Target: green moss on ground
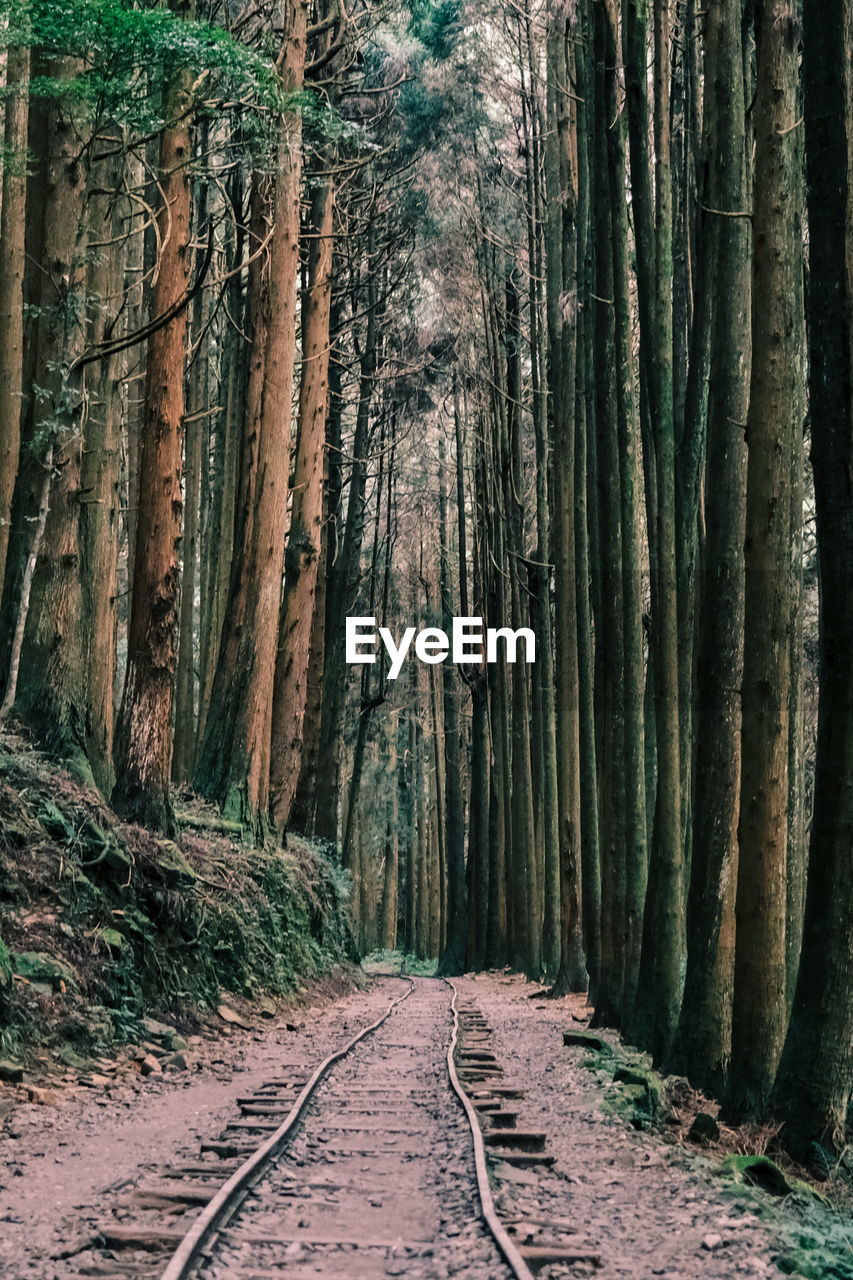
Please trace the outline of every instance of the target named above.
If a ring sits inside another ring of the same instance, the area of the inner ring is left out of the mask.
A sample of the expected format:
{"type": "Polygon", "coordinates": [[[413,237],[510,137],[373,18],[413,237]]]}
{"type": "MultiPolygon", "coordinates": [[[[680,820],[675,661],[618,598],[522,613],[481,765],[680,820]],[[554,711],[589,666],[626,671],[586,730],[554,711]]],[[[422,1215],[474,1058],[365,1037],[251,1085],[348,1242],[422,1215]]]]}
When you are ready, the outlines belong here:
{"type": "Polygon", "coordinates": [[[298,992],[305,980],[357,959],[347,917],[348,881],[326,850],[292,837],[286,849],[250,847],[224,825],[215,811],[187,800],[191,820],[179,846],[119,820],[97,794],[8,732],[0,742],[0,1048],[15,1053],[39,1045],[82,1054],[101,1052],[113,1042],[136,1036],[148,1009],[217,1008],[223,990],[249,998],[298,992]]]}
{"type": "MultiPolygon", "coordinates": [[[[716,1179],[723,1195],[732,1201],[734,1211],[758,1215],[778,1243],[772,1259],[781,1272],[805,1280],[853,1280],[853,1227],[851,1223],[849,1189],[840,1184],[841,1202],[837,1206],[814,1187],[764,1154],[727,1154],[719,1147],[712,1158],[694,1153],[687,1145],[682,1152],[692,1168],[716,1179]]],[[[650,1058],[628,1045],[616,1044],[611,1054],[585,1052],[579,1063],[593,1073],[603,1089],[602,1107],[638,1129],[656,1129],[672,1138],[674,1113],[683,1095],[693,1093],[686,1081],[678,1077],[663,1078],[650,1068],[650,1058]]]]}

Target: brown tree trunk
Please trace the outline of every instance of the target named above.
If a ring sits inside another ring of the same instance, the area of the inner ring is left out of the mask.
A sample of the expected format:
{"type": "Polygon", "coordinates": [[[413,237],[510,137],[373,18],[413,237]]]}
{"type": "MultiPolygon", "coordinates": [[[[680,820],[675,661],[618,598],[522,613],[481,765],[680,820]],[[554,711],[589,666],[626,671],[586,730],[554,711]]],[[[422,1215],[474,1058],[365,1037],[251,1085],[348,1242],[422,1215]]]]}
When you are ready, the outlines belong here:
{"type": "MultiPolygon", "coordinates": [[[[237,551],[245,581],[245,606],[229,625],[232,637],[220,656],[196,781],[204,794],[220,803],[226,816],[246,823],[258,835],[268,826],[272,706],[284,555],[290,449],[291,401],[295,354],[296,305],[299,247],[302,122],[298,103],[284,112],[279,125],[275,194],[275,224],[270,246],[267,323],[265,329],[261,388],[250,389],[247,414],[257,414],[257,439],[250,437],[256,478],[237,551]]],[[[297,99],[304,80],[306,21],[306,0],[290,0],[285,7],[285,42],[279,69],[282,90],[297,99]]]]}
{"type": "MultiPolygon", "coordinates": [[[[548,651],[551,646],[550,609],[550,571],[541,573],[542,616],[547,625],[541,633],[537,664],[544,673],[544,696],[549,700],[556,675],[556,738],[545,742],[546,767],[553,763],[557,786],[560,922],[555,993],[586,990],[587,980],[582,938],[579,689],[574,506],[575,464],[575,378],[577,305],[577,135],[570,118],[571,87],[566,47],[568,33],[563,11],[551,21],[547,43],[548,130],[545,151],[547,189],[546,254],[546,287],[553,427],[554,518],[550,533],[540,520],[538,560],[554,563],[556,664],[548,651]],[[566,299],[575,301],[568,315],[566,299]]],[[[547,508],[546,494],[537,488],[537,508],[547,508]]],[[[545,840],[553,844],[555,832],[545,829],[545,840]]]]}
{"type": "Polygon", "coordinates": [[[757,38],[757,64],[752,321],[753,355],[747,434],[748,455],[745,554],[745,632],[742,707],[742,758],[731,1072],[727,1103],[730,1117],[762,1116],[767,1106],[785,1035],[785,933],[788,776],[791,574],[791,433],[794,428],[802,327],[796,315],[798,290],[794,277],[801,269],[801,213],[796,167],[798,37],[794,18],[770,2],[762,9],[757,38]]]}
{"type": "MultiPolygon", "coordinates": [[[[110,794],[114,781],[113,750],[117,656],[117,620],[119,517],[119,358],[115,355],[93,363],[87,370],[87,406],[81,479],[81,556],[88,649],[88,701],[87,732],[88,754],[96,781],[105,796],[110,794]]],[[[94,344],[117,336],[114,329],[120,318],[123,279],[122,245],[127,207],[120,195],[98,194],[90,197],[88,217],[91,230],[89,291],[97,301],[90,336],[94,344]]],[[[114,128],[93,149],[96,185],[100,192],[118,192],[121,179],[119,155],[99,160],[98,149],[115,152],[121,137],[114,128]]]]}
{"type": "MultiPolygon", "coordinates": [[[[22,649],[15,707],[49,749],[64,760],[88,783],[94,782],[86,753],[87,678],[84,610],[80,556],[80,500],[82,447],[80,374],[72,364],[82,352],[84,329],[77,321],[86,280],[84,201],[88,174],[78,146],[80,121],[74,118],[74,95],[59,96],[49,107],[40,308],[37,333],[38,379],[42,394],[33,400],[34,435],[50,442],[38,451],[39,470],[49,454],[54,475],[50,488],[50,504],[39,558],[34,573],[22,649]]],[[[80,64],[68,59],[47,65],[45,73],[60,83],[74,80],[80,64]]]]}
{"type": "MultiPolygon", "coordinates": [[[[195,650],[196,584],[200,576],[200,516],[206,415],[208,395],[207,352],[198,347],[190,373],[184,448],[184,517],[181,550],[182,567],[178,658],[175,690],[173,778],[177,785],[192,778],[196,741],[195,650]]],[[[205,323],[207,309],[203,293],[195,299],[192,327],[192,346],[198,342],[205,323]]],[[[200,224],[203,218],[196,212],[196,225],[200,224]]]]}
{"type": "MultiPolygon", "coordinates": [[[[464,973],[467,941],[467,908],[465,874],[465,838],[459,739],[459,693],[456,676],[450,662],[442,663],[442,683],[445,792],[446,798],[446,859],[447,887],[446,938],[440,959],[439,972],[444,976],[464,973]]],[[[448,565],[447,529],[447,507],[444,470],[444,441],[439,436],[439,477],[440,595],[443,627],[449,634],[453,610],[448,565]]]]}
{"type": "Polygon", "coordinates": [[[26,198],[26,157],[28,134],[28,88],[30,56],[28,47],[16,47],[8,50],[6,74],[4,157],[2,187],[2,212],[0,223],[0,330],[4,334],[0,356],[0,594],[4,583],[12,512],[12,502],[20,455],[23,376],[23,284],[25,264],[26,198]]]}
{"type": "Polygon", "coordinates": [[[708,462],[705,481],[706,540],[700,597],[702,604],[697,652],[696,750],[692,855],[688,908],[687,964],[685,989],[673,1062],[700,1088],[723,1088],[730,1052],[735,926],[734,914],[741,759],[741,686],[743,651],[745,488],[745,425],[749,401],[751,256],[749,220],[734,215],[747,211],[746,104],[743,70],[740,0],[715,0],[708,8],[705,27],[704,182],[703,246],[710,259],[701,269],[710,292],[704,303],[712,308],[708,418],[708,462]]]}
{"type": "Polygon", "coordinates": [[[853,471],[853,89],[849,53],[853,39],[853,8],[849,0],[805,0],[803,66],[809,227],[810,411],[818,541],[820,599],[819,702],[815,790],[803,941],[793,1012],[774,1090],[774,1108],[785,1120],[784,1136],[798,1156],[823,1156],[811,1144],[844,1150],[853,1061],[853,873],[849,848],[853,823],[853,502],[849,480],[853,471]]]}
{"type": "MultiPolygon", "coordinates": [[[[297,440],[290,527],[285,562],[285,581],[279,632],[274,693],[271,760],[271,794],[273,821],[280,832],[287,827],[302,765],[304,727],[313,636],[316,645],[322,643],[323,631],[314,629],[314,621],[324,624],[324,586],[325,564],[322,553],[323,502],[326,461],[325,437],[328,400],[332,248],[333,181],[326,175],[317,181],[312,198],[307,292],[302,311],[302,369],[297,440]]],[[[322,650],[313,658],[322,667],[322,650]]]]}
{"type": "MultiPolygon", "coordinates": [[[[184,367],[187,323],[184,308],[149,337],[145,401],[145,420],[139,467],[137,536],[134,563],[134,590],[128,633],[128,654],[123,695],[116,736],[116,783],[111,802],[124,818],[172,835],[176,830],[170,795],[172,743],[172,713],[179,604],[179,562],[182,512],[181,463],[184,404],[184,367]]],[[[181,70],[167,88],[165,112],[168,123],[161,134],[157,177],[163,200],[157,215],[161,238],[158,272],[151,299],[152,315],[160,317],[187,295],[191,197],[188,163],[192,153],[187,113],[191,75],[181,70]]],[[[178,12],[192,17],[191,7],[181,3],[178,12]]]]}
{"type": "Polygon", "coordinates": [[[399,855],[398,838],[397,779],[397,756],[396,741],[397,725],[395,720],[389,727],[389,746],[387,752],[387,773],[392,782],[385,829],[383,878],[381,910],[381,947],[392,952],[397,945],[398,887],[398,859],[399,855]]]}
{"type": "Polygon", "coordinates": [[[658,770],[654,836],[650,857],[637,1014],[633,1029],[640,1043],[651,1050],[656,1061],[664,1060],[670,1049],[681,1005],[686,938],[680,751],[675,465],[675,410],[673,385],[672,212],[670,106],[671,0],[654,0],[655,267],[655,299],[652,355],[654,382],[654,438],[656,473],[656,515],[657,596],[653,624],[657,753],[658,770]]]}

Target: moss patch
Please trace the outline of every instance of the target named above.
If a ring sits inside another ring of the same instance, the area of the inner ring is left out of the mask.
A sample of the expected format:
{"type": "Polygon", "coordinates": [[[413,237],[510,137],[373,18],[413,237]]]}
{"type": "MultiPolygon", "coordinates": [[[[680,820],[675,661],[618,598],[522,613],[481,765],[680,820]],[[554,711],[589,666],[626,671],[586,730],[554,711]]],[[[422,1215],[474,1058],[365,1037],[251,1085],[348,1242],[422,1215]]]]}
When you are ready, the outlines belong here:
{"type": "Polygon", "coordinates": [[[47,1045],[56,1055],[96,1053],[114,1041],[136,1037],[147,1010],[216,1009],[223,989],[251,999],[265,992],[280,996],[300,989],[304,980],[357,958],[346,914],[348,879],[325,850],[292,837],[286,849],[243,844],[214,810],[192,802],[192,821],[179,844],[159,839],[140,827],[121,824],[99,795],[7,731],[0,743],[0,1038],[8,1050],[47,1045]]]}

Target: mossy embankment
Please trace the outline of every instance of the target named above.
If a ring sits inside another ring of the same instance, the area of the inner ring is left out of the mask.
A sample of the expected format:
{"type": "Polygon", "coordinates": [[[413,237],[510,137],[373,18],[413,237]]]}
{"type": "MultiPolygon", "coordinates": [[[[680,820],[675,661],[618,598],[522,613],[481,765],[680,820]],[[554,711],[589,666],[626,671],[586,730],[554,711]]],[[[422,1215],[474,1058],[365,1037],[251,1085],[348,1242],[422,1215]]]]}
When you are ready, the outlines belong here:
{"type": "Polygon", "coordinates": [[[217,1008],[224,991],[249,998],[293,993],[309,978],[357,960],[347,917],[347,880],[324,850],[292,837],[286,849],[254,848],[218,820],[215,812],[184,798],[189,823],[179,845],[120,822],[98,794],[83,786],[16,735],[7,731],[0,739],[0,1048],[4,1057],[28,1053],[36,1047],[60,1055],[97,1053],[137,1034],[140,1019],[148,1012],[217,1008]]]}
{"type": "MultiPolygon", "coordinates": [[[[733,1130],[718,1119],[716,1104],[693,1089],[684,1077],[662,1076],[653,1070],[649,1056],[609,1035],[573,1028],[564,1033],[564,1044],[582,1053],[580,1064],[590,1070],[599,1085],[601,1107],[635,1127],[679,1146],[686,1166],[710,1179],[731,1202],[733,1222],[741,1214],[758,1218],[776,1238],[773,1260],[779,1272],[806,1280],[853,1280],[853,1186],[850,1161],[843,1157],[818,1186],[808,1178],[807,1171],[796,1167],[778,1142],[779,1125],[750,1124],[733,1130]]],[[[710,1231],[704,1247],[711,1251],[725,1247],[725,1237],[710,1231]]]]}

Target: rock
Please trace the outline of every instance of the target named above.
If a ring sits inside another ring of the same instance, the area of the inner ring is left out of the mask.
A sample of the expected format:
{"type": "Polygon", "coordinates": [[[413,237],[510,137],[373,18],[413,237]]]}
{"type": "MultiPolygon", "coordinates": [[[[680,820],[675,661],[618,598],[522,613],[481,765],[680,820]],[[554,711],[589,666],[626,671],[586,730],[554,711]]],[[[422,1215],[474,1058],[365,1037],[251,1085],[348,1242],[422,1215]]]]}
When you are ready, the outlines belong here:
{"type": "Polygon", "coordinates": [[[145,1016],[141,1020],[141,1025],[146,1038],[150,1040],[160,1040],[166,1043],[170,1043],[172,1037],[176,1034],[174,1028],[151,1017],[145,1016]]]}
{"type": "Polygon", "coordinates": [[[59,1053],[58,1058],[62,1064],[72,1069],[79,1071],[85,1070],[88,1064],[86,1059],[82,1057],[69,1045],[65,1045],[59,1053]]]}
{"type": "Polygon", "coordinates": [[[46,1106],[50,1106],[55,1105],[56,1101],[54,1093],[47,1089],[41,1088],[34,1085],[28,1085],[26,1089],[28,1100],[35,1105],[46,1106]]]}
{"type": "Polygon", "coordinates": [[[15,974],[27,981],[48,984],[53,992],[63,991],[65,986],[76,987],[75,974],[68,964],[44,952],[28,951],[12,954],[12,963],[15,974]]]}
{"type": "Polygon", "coordinates": [[[708,1113],[698,1112],[695,1117],[688,1133],[688,1140],[699,1142],[714,1142],[719,1139],[720,1131],[716,1119],[708,1113]]]}
{"type": "Polygon", "coordinates": [[[140,1066],[140,1073],[144,1076],[161,1073],[161,1065],[157,1058],[150,1054],[143,1057],[140,1066]]]}
{"type": "Polygon", "coordinates": [[[222,1004],[218,1007],[217,1011],[220,1017],[227,1023],[238,1026],[244,1029],[251,1029],[251,1025],[247,1022],[237,1013],[227,1005],[222,1004]]]}
{"type": "Polygon", "coordinates": [[[0,1062],[0,1081],[8,1083],[20,1083],[23,1078],[23,1068],[17,1064],[4,1060],[0,1062]]]}
{"type": "Polygon", "coordinates": [[[188,1066],[187,1060],[183,1053],[175,1052],[163,1059],[161,1063],[162,1067],[177,1070],[187,1070],[188,1066]]]}
{"type": "Polygon", "coordinates": [[[713,1233],[709,1233],[702,1239],[702,1248],[708,1251],[714,1251],[723,1246],[723,1239],[719,1234],[713,1233]]]}
{"type": "Polygon", "coordinates": [[[257,1003],[260,1014],[266,1018],[273,1018],[277,1011],[275,1002],[270,996],[262,995],[258,999],[257,1003]]]}
{"type": "Polygon", "coordinates": [[[613,1077],[614,1081],[628,1086],[626,1092],[630,1093],[636,1105],[642,1110],[652,1115],[659,1111],[663,1102],[663,1093],[662,1082],[654,1073],[631,1067],[623,1066],[616,1069],[613,1077]]]}
{"type": "Polygon", "coordinates": [[[290,1032],[295,1032],[299,1030],[298,1024],[293,1023],[288,1021],[285,1025],[286,1030],[290,1032]]]}
{"type": "Polygon", "coordinates": [[[783,1196],[790,1194],[794,1188],[780,1168],[769,1157],[761,1155],[747,1156],[736,1155],[726,1158],[723,1167],[729,1170],[737,1182],[742,1181],[761,1188],[773,1194],[783,1196]]]}
{"type": "Polygon", "coordinates": [[[105,927],[100,932],[100,939],[113,957],[119,956],[126,944],[126,939],[119,931],[111,927],[105,927]]]}
{"type": "Polygon", "coordinates": [[[613,1050],[608,1042],[601,1037],[591,1032],[575,1030],[563,1031],[563,1045],[571,1047],[579,1047],[606,1055],[612,1055],[613,1050]]]}

